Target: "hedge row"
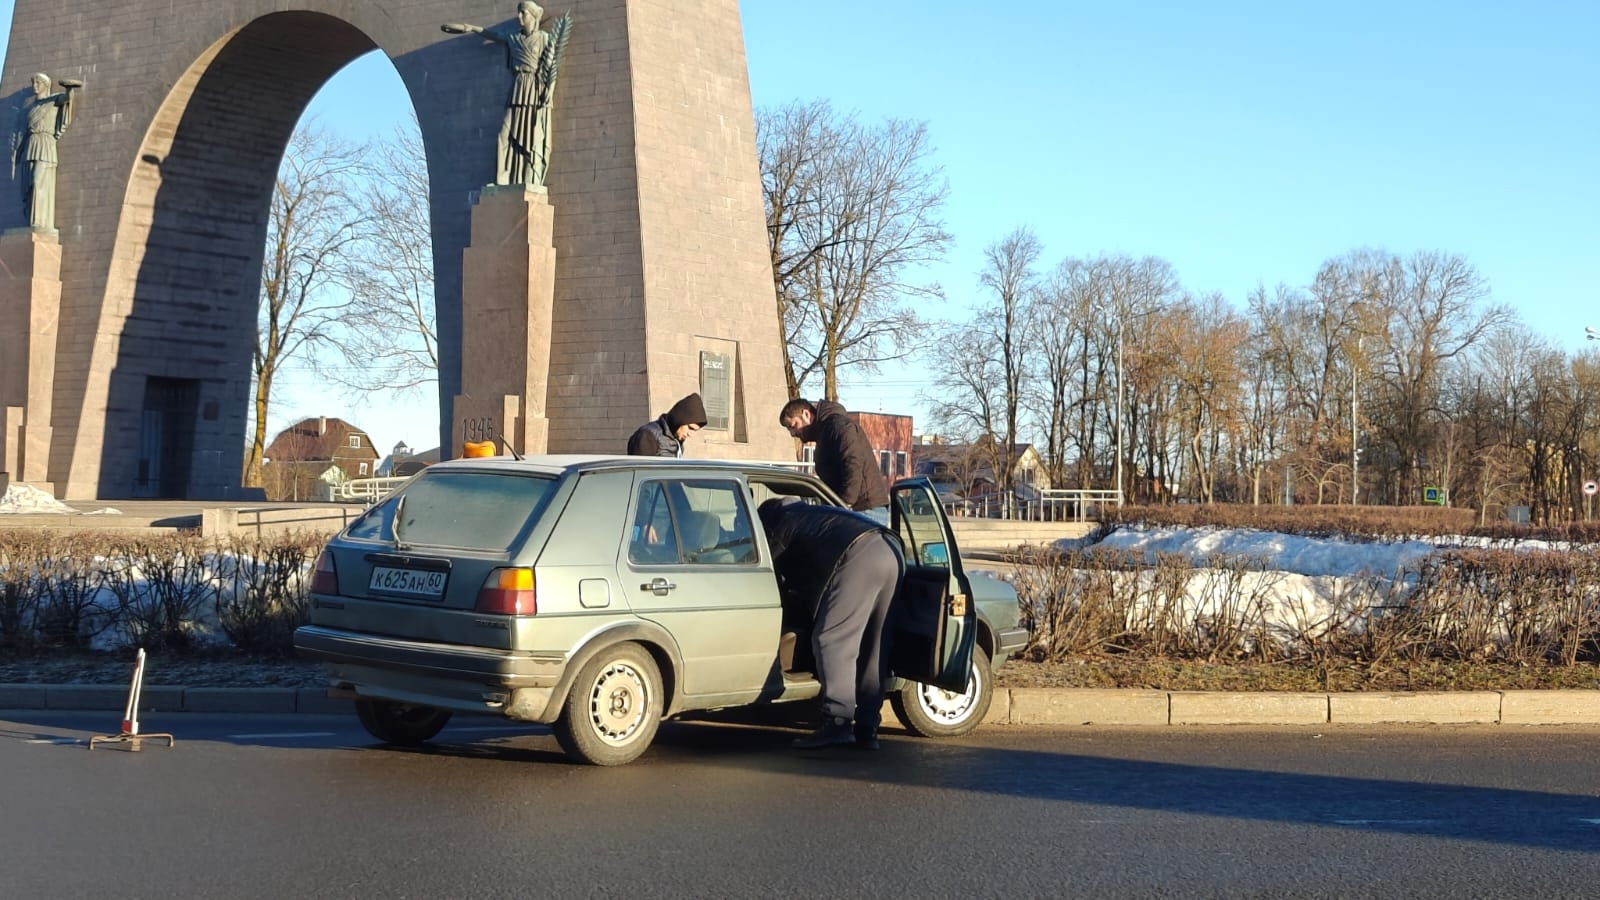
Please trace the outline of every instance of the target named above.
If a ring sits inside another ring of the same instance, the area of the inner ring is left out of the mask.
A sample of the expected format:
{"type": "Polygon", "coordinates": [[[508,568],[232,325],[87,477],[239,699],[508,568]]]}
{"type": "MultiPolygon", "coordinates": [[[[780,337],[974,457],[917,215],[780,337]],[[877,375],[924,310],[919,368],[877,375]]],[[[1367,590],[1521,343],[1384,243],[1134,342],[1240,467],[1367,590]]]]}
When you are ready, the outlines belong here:
{"type": "Polygon", "coordinates": [[[1600,523],[1558,523],[1548,526],[1517,525],[1503,522],[1480,526],[1475,510],[1426,506],[1395,507],[1389,506],[1315,505],[1292,506],[1229,504],[1183,504],[1163,506],[1128,506],[1103,510],[1099,520],[1104,531],[1125,525],[1246,528],[1312,537],[1335,538],[1359,541],[1387,541],[1448,535],[1478,538],[1509,544],[1530,540],[1584,543],[1600,543],[1600,523]]]}
{"type": "Polygon", "coordinates": [[[1435,660],[1572,666],[1600,661],[1600,555],[1542,550],[1451,550],[1429,556],[1413,571],[1319,580],[1317,590],[1282,590],[1287,573],[1262,571],[1255,561],[1221,556],[1197,562],[1180,555],[1160,555],[1152,566],[1128,553],[1041,551],[1021,561],[1016,582],[1025,622],[1033,631],[1032,655],[1055,662],[1091,654],[1128,653],[1211,662],[1241,660],[1325,665],[1342,661],[1368,665],[1435,660]]]}
{"type": "Polygon", "coordinates": [[[221,646],[261,655],[291,655],[293,631],[308,618],[307,579],[310,565],[326,536],[306,533],[264,538],[244,537],[209,539],[183,532],[167,534],[28,530],[0,530],[0,649],[21,653],[57,649],[110,649],[139,647],[180,653],[221,646]]]}

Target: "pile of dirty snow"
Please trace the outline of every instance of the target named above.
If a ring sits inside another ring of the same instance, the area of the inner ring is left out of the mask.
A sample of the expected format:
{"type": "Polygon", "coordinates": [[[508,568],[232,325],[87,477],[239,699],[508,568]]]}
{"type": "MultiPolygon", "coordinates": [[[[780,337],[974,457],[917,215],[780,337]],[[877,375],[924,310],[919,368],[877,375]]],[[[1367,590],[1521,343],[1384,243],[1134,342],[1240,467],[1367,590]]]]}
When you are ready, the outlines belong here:
{"type": "Polygon", "coordinates": [[[4,495],[0,499],[0,514],[38,514],[75,513],[73,508],[57,500],[49,493],[34,487],[22,484],[12,484],[7,486],[4,495]]]}

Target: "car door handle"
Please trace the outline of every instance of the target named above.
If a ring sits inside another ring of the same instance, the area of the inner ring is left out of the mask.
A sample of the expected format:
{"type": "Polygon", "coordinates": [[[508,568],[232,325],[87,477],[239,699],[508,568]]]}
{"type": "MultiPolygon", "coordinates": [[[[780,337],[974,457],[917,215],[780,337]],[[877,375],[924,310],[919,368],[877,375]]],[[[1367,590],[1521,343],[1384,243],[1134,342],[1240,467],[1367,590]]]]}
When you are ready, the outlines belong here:
{"type": "Polygon", "coordinates": [[[658,596],[664,596],[670,591],[676,588],[676,585],[664,578],[658,577],[648,583],[640,585],[640,590],[645,591],[649,591],[658,596]]]}

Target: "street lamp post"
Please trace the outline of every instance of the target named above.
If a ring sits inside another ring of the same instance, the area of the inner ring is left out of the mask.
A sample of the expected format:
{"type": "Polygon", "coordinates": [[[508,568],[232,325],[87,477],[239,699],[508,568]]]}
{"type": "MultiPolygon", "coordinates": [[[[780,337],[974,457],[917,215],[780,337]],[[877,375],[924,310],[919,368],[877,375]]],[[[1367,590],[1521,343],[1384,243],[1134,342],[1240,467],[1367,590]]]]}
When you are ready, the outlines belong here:
{"type": "MultiPolygon", "coordinates": [[[[1358,503],[1359,483],[1359,460],[1360,456],[1357,379],[1357,366],[1356,361],[1352,359],[1351,372],[1352,385],[1351,410],[1352,438],[1352,491],[1351,498],[1353,506],[1358,503]]],[[[1359,358],[1362,348],[1362,337],[1358,332],[1358,342],[1357,355],[1359,358]]]]}
{"type": "Polygon", "coordinates": [[[1117,315],[1117,357],[1116,390],[1115,450],[1116,454],[1115,469],[1117,500],[1118,508],[1122,507],[1124,502],[1123,487],[1123,330],[1123,317],[1119,311],[1117,315]]]}

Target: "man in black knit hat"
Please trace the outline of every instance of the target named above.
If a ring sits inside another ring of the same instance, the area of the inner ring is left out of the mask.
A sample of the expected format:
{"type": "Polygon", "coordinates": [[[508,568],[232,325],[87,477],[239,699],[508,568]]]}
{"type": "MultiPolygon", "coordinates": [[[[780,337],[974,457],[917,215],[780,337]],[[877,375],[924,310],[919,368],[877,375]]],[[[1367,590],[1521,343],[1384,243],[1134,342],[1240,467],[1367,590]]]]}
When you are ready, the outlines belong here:
{"type": "Polygon", "coordinates": [[[627,450],[628,455],[683,457],[683,442],[706,425],[707,417],[701,396],[697,393],[692,393],[679,401],[660,417],[643,425],[635,431],[629,440],[627,450]]]}

